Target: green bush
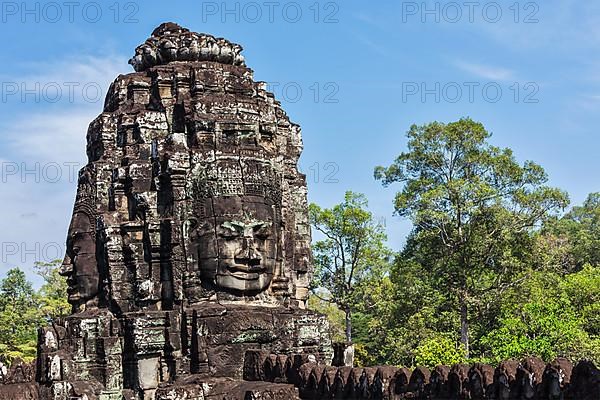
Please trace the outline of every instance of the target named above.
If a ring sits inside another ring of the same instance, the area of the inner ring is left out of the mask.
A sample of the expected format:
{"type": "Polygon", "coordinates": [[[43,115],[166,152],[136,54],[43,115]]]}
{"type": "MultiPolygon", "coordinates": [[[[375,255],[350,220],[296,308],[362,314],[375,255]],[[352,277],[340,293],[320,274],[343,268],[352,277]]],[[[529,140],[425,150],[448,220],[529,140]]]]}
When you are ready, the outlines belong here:
{"type": "Polygon", "coordinates": [[[450,338],[443,336],[437,336],[424,340],[415,350],[415,364],[419,366],[424,366],[429,368],[433,368],[437,365],[451,365],[463,362],[465,361],[465,353],[463,348],[455,341],[450,338]]]}

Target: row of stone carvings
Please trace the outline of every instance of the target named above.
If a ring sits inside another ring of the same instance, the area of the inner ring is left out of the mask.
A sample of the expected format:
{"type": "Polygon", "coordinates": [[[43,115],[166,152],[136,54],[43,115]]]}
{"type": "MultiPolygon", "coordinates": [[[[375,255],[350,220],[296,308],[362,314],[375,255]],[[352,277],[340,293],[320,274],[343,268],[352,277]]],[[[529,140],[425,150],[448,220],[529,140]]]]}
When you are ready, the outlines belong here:
{"type": "MultiPolygon", "coordinates": [[[[361,368],[324,366],[315,362],[315,357],[310,355],[294,355],[290,356],[269,354],[263,351],[248,351],[245,356],[244,377],[245,381],[284,383],[292,384],[298,388],[302,399],[405,399],[438,400],[455,399],[486,400],[595,400],[600,399],[600,371],[591,361],[582,361],[574,366],[568,360],[560,358],[548,364],[537,358],[528,358],[522,361],[505,361],[496,368],[486,364],[439,366],[431,371],[422,367],[412,370],[387,366],[361,368]]],[[[35,365],[17,360],[10,368],[0,364],[0,394],[6,398],[34,400],[38,398],[38,389],[34,381],[35,365]]],[[[248,387],[264,392],[268,386],[254,387],[248,382],[248,387]]],[[[285,389],[285,385],[278,386],[285,389]]]]}
{"type": "Polygon", "coordinates": [[[495,368],[486,364],[439,366],[432,370],[422,367],[412,370],[387,366],[361,368],[324,366],[316,363],[308,355],[295,355],[291,356],[266,354],[260,351],[246,352],[244,371],[244,379],[254,381],[268,381],[278,383],[290,383],[299,388],[301,399],[416,399],[439,400],[453,399],[552,400],[600,400],[600,372],[591,361],[582,361],[574,366],[568,359],[560,358],[548,364],[537,358],[528,358],[522,361],[505,361],[495,368]]]}

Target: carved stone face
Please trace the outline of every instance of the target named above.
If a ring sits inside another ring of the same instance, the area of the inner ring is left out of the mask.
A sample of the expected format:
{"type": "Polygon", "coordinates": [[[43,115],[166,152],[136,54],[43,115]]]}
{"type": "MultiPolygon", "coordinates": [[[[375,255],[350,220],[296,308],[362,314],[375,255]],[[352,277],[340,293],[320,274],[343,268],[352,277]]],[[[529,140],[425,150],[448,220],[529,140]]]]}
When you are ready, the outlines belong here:
{"type": "Polygon", "coordinates": [[[82,212],[75,212],[70,225],[67,240],[67,251],[60,272],[61,275],[67,277],[68,291],[68,300],[70,304],[77,306],[88,303],[90,304],[96,301],[99,291],[99,276],[96,255],[96,244],[93,232],[95,228],[93,223],[88,215],[82,212]]]}
{"type": "Polygon", "coordinates": [[[203,219],[193,235],[192,239],[195,244],[199,269],[202,281],[212,282],[216,288],[236,293],[251,294],[262,292],[268,288],[272,280],[277,261],[279,230],[278,220],[275,216],[275,209],[271,206],[261,202],[248,204],[239,212],[235,212],[203,219]]]}

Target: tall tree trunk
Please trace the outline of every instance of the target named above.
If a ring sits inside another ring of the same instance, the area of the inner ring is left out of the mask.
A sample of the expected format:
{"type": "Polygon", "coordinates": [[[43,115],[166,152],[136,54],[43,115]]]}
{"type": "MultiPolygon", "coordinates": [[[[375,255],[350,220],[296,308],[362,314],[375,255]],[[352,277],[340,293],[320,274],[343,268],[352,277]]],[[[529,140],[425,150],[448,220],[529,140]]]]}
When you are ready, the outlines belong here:
{"type": "Polygon", "coordinates": [[[345,310],[345,330],[346,340],[349,344],[352,340],[352,329],[351,312],[350,307],[346,307],[345,310]]]}
{"type": "Polygon", "coordinates": [[[463,293],[460,297],[460,314],[461,336],[461,342],[464,348],[466,357],[469,357],[469,337],[468,314],[468,309],[467,304],[466,297],[463,293]]]}

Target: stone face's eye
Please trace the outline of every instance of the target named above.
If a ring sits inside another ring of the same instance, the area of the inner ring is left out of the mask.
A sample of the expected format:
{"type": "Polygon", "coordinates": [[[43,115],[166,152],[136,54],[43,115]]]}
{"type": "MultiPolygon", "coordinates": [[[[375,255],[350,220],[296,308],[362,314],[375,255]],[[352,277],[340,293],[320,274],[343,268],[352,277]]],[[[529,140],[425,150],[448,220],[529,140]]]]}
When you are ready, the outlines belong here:
{"type": "Polygon", "coordinates": [[[254,227],[254,236],[259,239],[264,239],[262,240],[269,238],[270,234],[269,226],[266,224],[262,224],[254,227]]]}
{"type": "Polygon", "coordinates": [[[239,235],[237,232],[227,231],[222,231],[220,234],[221,237],[227,239],[234,239],[240,236],[239,235]]]}
{"type": "Polygon", "coordinates": [[[219,236],[226,239],[234,239],[238,237],[240,235],[238,230],[234,227],[230,225],[222,225],[219,227],[218,234],[219,236]]]}

